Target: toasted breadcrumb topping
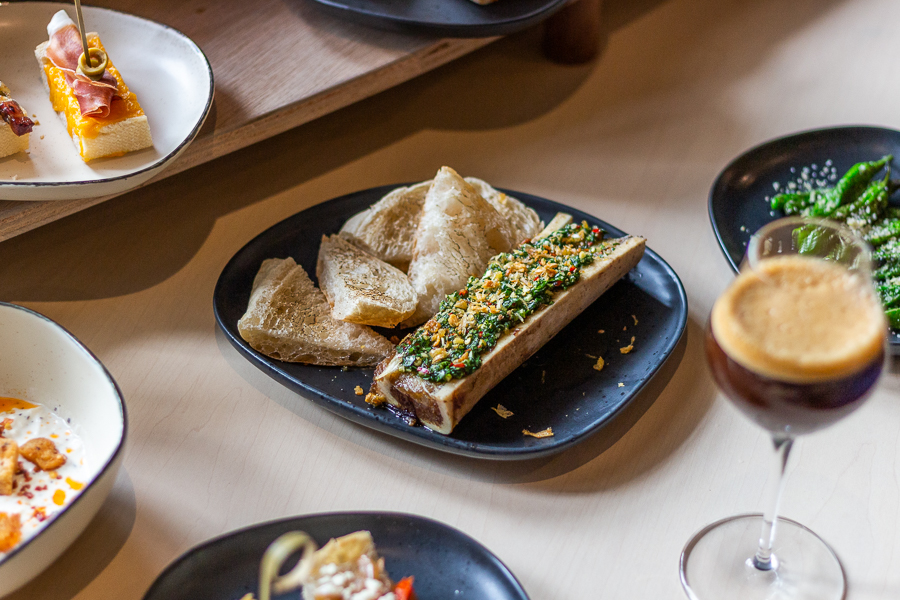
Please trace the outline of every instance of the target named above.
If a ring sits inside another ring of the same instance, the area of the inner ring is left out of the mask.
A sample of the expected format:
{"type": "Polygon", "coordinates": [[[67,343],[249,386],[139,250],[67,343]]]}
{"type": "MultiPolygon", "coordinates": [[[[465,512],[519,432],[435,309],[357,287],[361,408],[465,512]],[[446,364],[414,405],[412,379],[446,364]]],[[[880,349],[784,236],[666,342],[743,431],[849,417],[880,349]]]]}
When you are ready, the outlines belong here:
{"type": "Polygon", "coordinates": [[[464,288],[447,296],[436,315],[401,341],[396,350],[401,358],[400,371],[437,383],[464,377],[481,366],[483,356],[494,348],[504,334],[534,313],[553,302],[554,295],[576,283],[580,277],[582,267],[604,257],[617,246],[616,240],[601,244],[604,232],[597,227],[591,227],[586,221],[579,224],[568,224],[537,240],[526,240],[516,250],[493,257],[481,278],[471,277],[464,288]]]}
{"type": "Polygon", "coordinates": [[[513,415],[514,413],[503,406],[503,405],[499,404],[495,407],[490,408],[497,413],[501,418],[506,419],[513,415]]]}
{"type": "Polygon", "coordinates": [[[522,432],[524,436],[529,436],[537,438],[545,438],[554,436],[551,426],[541,431],[536,432],[532,432],[524,428],[522,432]]]}

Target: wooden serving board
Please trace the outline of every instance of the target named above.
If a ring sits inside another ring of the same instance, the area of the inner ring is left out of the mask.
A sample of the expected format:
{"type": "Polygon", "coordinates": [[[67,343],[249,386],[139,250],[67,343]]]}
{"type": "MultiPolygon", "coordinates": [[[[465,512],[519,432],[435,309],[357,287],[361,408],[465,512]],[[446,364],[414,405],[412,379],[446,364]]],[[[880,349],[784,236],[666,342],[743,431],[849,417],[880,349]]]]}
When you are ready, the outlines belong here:
{"type": "MultiPolygon", "coordinates": [[[[202,131],[183,155],[152,182],[259,142],[413,78],[490,43],[497,38],[449,39],[394,33],[345,22],[322,12],[314,3],[307,0],[185,0],[177,3],[163,0],[101,0],[92,4],[127,12],[172,26],[192,38],[207,56],[213,68],[216,92],[214,106],[202,131]]],[[[104,201],[113,196],[68,201],[28,202],[0,201],[0,242],[104,201]]]]}

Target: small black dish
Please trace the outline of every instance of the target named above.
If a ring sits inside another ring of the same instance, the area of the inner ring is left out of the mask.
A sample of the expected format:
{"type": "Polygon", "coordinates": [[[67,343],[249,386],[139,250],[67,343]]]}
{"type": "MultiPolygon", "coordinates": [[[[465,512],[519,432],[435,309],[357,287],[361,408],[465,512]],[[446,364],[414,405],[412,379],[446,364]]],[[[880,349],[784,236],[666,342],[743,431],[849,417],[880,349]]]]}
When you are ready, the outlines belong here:
{"type": "MultiPolygon", "coordinates": [[[[228,262],[217,283],[213,298],[216,321],[234,347],[246,359],[280,383],[344,418],[379,431],[439,450],[481,458],[516,460],[549,455],[573,446],[609,424],[630,403],[670,356],[686,328],[687,298],[677,274],[649,248],[638,265],[536,353],[480,400],[448,437],[419,426],[410,426],[385,408],[372,408],[353,392],[357,385],[368,391],[373,375],[373,368],[346,369],[281,362],[257,353],[238,335],[237,322],[246,310],[254,277],[263,259],[293,257],[316,280],[314,272],[321,235],[335,233],[348,218],[372,204],[400,184],[360,191],[319,204],[282,221],[253,239],[228,262]],[[523,428],[535,432],[552,427],[554,437],[539,439],[522,435],[523,428]],[[491,409],[500,403],[514,415],[504,420],[491,409]],[[607,361],[602,371],[592,369],[599,355],[607,361]],[[619,349],[628,345],[635,336],[634,350],[624,356],[619,349]]],[[[533,208],[546,223],[559,211],[604,228],[611,238],[624,235],[622,231],[583,212],[536,196],[503,190],[533,208]]]]}
{"type": "MultiPolygon", "coordinates": [[[[752,148],[732,161],[716,179],[711,189],[708,203],[710,221],[721,248],[730,266],[737,272],[751,235],[769,222],[785,216],[781,211],[771,211],[768,199],[778,192],[772,187],[775,182],[782,184],[797,179],[803,168],[815,165],[820,169],[829,161],[839,177],[855,164],[864,160],[874,160],[888,154],[900,157],[900,131],[868,126],[848,126],[807,131],[772,140],[752,148]]],[[[900,335],[895,331],[889,338],[891,354],[900,354],[900,335]]]]}
{"type": "Polygon", "coordinates": [[[425,33],[448,37],[486,37],[512,34],[531,26],[545,19],[564,6],[567,0],[499,0],[491,4],[482,6],[468,0],[316,0],[321,7],[339,17],[384,29],[408,33],[425,33]]]}
{"type": "MultiPolygon", "coordinates": [[[[413,515],[394,513],[363,512],[309,515],[265,523],[230,533],[193,548],[170,564],[158,577],[144,596],[144,600],[238,600],[248,593],[257,593],[260,560],[269,544],[282,534],[298,530],[306,531],[321,547],[330,539],[361,530],[371,531],[378,553],[385,559],[387,571],[394,580],[414,575],[417,595],[421,598],[465,598],[469,600],[530,600],[523,588],[506,566],[480,543],[459,531],[442,523],[413,515]]],[[[276,597],[295,600],[301,595],[295,591],[276,597]]]]}

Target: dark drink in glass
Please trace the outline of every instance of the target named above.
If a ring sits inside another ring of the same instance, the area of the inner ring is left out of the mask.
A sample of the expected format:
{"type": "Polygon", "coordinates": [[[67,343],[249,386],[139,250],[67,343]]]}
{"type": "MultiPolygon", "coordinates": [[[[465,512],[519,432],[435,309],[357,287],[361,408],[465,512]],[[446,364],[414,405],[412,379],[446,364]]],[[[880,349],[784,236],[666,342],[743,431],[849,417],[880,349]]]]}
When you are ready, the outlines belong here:
{"type": "Polygon", "coordinates": [[[833,222],[786,219],[771,223],[752,237],[741,273],[712,306],[706,341],[706,354],[714,378],[723,392],[741,412],[770,433],[777,457],[772,503],[765,514],[748,514],[725,518],[699,531],[686,545],[681,558],[681,581],[691,600],[738,598],[742,600],[845,600],[846,580],[839,559],[827,543],[803,525],[777,516],[788,458],[796,436],[828,427],[858,408],[874,388],[884,366],[886,324],[883,310],[871,284],[871,263],[867,246],[852,232],[833,222]],[[816,245],[800,244],[798,230],[815,233],[816,245]]]}

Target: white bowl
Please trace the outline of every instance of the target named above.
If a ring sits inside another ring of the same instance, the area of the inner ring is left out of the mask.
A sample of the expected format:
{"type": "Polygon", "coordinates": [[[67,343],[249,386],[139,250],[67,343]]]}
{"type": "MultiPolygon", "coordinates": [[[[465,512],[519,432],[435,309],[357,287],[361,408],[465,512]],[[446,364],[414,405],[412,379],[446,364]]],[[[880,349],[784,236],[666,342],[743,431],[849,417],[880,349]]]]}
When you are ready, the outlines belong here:
{"type": "Polygon", "coordinates": [[[46,317],[23,307],[0,302],[0,394],[59,408],[57,414],[64,418],[70,418],[73,429],[83,440],[89,475],[81,494],[51,520],[45,528],[0,559],[0,597],[13,592],[35,577],[57,559],[87,526],[109,494],[122,460],[126,429],[126,412],[121,393],[111,375],[94,355],[63,327],[46,317]]]}

